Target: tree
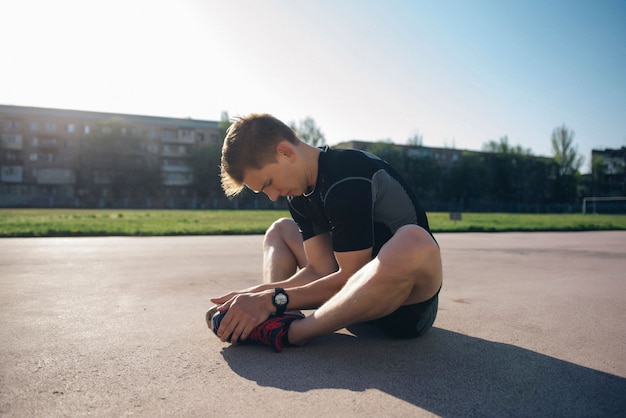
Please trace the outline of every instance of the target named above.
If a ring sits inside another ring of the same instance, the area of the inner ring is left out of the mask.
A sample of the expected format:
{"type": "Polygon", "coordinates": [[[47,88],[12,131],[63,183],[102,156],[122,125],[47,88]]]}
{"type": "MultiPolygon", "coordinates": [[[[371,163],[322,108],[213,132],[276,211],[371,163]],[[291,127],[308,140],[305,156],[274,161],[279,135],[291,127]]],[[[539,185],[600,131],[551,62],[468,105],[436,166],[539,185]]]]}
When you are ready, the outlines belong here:
{"type": "Polygon", "coordinates": [[[299,122],[300,123],[296,126],[295,122],[291,122],[290,126],[296,133],[299,138],[305,142],[313,146],[321,146],[326,144],[326,140],[324,135],[311,117],[307,117],[307,118],[299,122]]]}
{"type": "Polygon", "coordinates": [[[580,180],[580,175],[579,170],[585,158],[577,154],[577,147],[573,144],[574,132],[568,129],[566,125],[563,125],[554,129],[551,136],[551,141],[554,154],[554,159],[558,167],[557,177],[555,182],[553,195],[560,203],[574,203],[578,198],[579,193],[578,188],[580,180]]]}
{"type": "Polygon", "coordinates": [[[211,145],[206,146],[197,144],[192,148],[191,155],[191,163],[194,174],[194,185],[199,198],[204,199],[211,197],[221,196],[220,175],[221,146],[211,145]]]}
{"type": "Polygon", "coordinates": [[[489,142],[483,145],[483,151],[488,152],[499,154],[503,154],[510,155],[508,154],[519,155],[531,155],[531,149],[524,149],[521,145],[511,146],[509,143],[509,138],[505,135],[499,139],[499,141],[490,140],[489,142]]]}
{"type": "Polygon", "coordinates": [[[489,192],[492,188],[493,177],[490,165],[486,164],[483,155],[468,153],[464,153],[460,160],[447,171],[443,189],[443,198],[457,210],[473,210],[488,201],[490,196],[489,192]]]}
{"type": "Polygon", "coordinates": [[[379,157],[388,163],[405,178],[407,177],[406,168],[406,155],[402,151],[399,146],[390,142],[382,141],[378,141],[368,146],[367,151],[379,157]]]}
{"type": "Polygon", "coordinates": [[[439,199],[443,178],[443,171],[442,167],[434,158],[427,156],[421,157],[407,157],[406,171],[407,175],[406,179],[419,198],[422,202],[431,201],[435,201],[439,199]]]}
{"type": "Polygon", "coordinates": [[[423,146],[423,136],[417,132],[412,136],[407,139],[407,145],[412,146],[420,147],[423,146]]]}
{"type": "Polygon", "coordinates": [[[551,136],[551,142],[555,160],[559,166],[559,175],[573,175],[578,172],[584,161],[584,157],[578,155],[577,148],[573,143],[574,135],[574,131],[569,130],[566,125],[563,125],[554,129],[551,136]]]}
{"type": "Polygon", "coordinates": [[[226,133],[228,129],[232,123],[230,119],[229,114],[227,111],[222,111],[220,120],[218,123],[218,128],[222,139],[226,137],[226,133]]]}
{"type": "Polygon", "coordinates": [[[531,150],[523,148],[520,144],[514,146],[509,143],[509,139],[507,135],[500,137],[499,141],[491,140],[484,144],[482,148],[485,153],[484,157],[484,161],[489,167],[492,178],[490,191],[488,189],[488,194],[493,203],[501,205],[505,205],[511,208],[524,202],[527,196],[534,193],[529,188],[526,180],[530,173],[527,172],[523,169],[529,165],[529,160],[531,157],[531,150]]]}
{"type": "Polygon", "coordinates": [[[602,196],[605,192],[604,187],[606,172],[606,162],[603,156],[595,156],[592,160],[591,169],[591,173],[590,196],[602,196]]]}

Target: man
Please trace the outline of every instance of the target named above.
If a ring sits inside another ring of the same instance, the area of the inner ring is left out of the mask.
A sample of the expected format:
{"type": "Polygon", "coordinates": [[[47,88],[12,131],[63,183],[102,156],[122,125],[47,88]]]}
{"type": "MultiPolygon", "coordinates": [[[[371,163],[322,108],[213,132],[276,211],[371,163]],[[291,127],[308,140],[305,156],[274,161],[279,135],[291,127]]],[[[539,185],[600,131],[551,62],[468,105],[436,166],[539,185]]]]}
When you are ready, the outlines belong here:
{"type": "Polygon", "coordinates": [[[207,323],[222,341],[265,344],[280,352],[284,346],[300,346],[317,337],[356,323],[371,322],[393,338],[415,338],[430,329],[436,317],[439,291],[442,284],[442,268],[439,248],[430,231],[426,215],[409,187],[388,164],[371,154],[355,150],[338,150],[315,148],[301,141],[287,125],[267,114],[253,114],[235,121],[228,130],[222,150],[221,173],[222,187],[227,195],[234,196],[246,187],[257,193],[264,192],[273,202],[280,196],[287,197],[292,219],[280,219],[269,228],[264,239],[264,284],[211,299],[215,305],[207,314],[207,323]],[[317,309],[307,317],[293,312],[301,309],[317,309]]]}

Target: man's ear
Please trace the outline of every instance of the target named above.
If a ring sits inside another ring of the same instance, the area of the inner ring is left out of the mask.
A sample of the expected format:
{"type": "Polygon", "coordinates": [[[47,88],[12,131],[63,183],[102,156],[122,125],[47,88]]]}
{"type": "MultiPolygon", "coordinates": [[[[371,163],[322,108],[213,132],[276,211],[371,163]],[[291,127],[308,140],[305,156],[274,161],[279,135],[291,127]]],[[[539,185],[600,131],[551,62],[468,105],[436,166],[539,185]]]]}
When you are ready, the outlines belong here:
{"type": "Polygon", "coordinates": [[[292,159],[295,156],[296,152],[294,145],[287,141],[282,141],[276,145],[276,153],[277,159],[283,157],[288,159],[292,159]]]}

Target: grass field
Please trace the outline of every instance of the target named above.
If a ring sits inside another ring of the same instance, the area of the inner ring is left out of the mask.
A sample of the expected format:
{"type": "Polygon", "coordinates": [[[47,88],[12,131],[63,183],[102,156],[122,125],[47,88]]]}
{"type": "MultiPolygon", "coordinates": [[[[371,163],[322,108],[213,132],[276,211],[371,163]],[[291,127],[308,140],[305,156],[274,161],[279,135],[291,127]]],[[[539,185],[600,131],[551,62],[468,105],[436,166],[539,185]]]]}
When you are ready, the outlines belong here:
{"type": "MultiPolygon", "coordinates": [[[[285,211],[244,211],[213,210],[193,211],[171,210],[84,210],[62,209],[0,209],[0,237],[92,236],[195,235],[260,234],[277,218],[290,215],[285,211]]],[[[464,213],[461,220],[456,222],[449,219],[448,213],[428,213],[433,232],[494,232],[517,231],[574,231],[597,230],[626,230],[626,215],[536,214],[464,213]]]]}

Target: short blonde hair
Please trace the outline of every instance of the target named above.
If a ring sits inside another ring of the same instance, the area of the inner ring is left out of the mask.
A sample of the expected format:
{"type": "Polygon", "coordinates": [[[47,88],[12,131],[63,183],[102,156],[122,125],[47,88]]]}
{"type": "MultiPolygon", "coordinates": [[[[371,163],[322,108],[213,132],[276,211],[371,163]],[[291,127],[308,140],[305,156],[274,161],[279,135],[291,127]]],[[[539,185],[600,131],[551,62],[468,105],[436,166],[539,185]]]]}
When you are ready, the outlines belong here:
{"type": "Polygon", "coordinates": [[[245,169],[261,169],[266,165],[276,161],[276,145],[285,139],[296,146],[299,141],[294,131],[288,126],[276,118],[268,114],[251,114],[244,117],[235,118],[232,124],[227,131],[222,148],[221,163],[221,184],[226,196],[234,196],[238,194],[244,189],[243,178],[245,169]]]}

